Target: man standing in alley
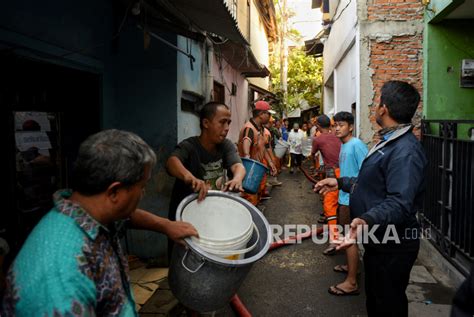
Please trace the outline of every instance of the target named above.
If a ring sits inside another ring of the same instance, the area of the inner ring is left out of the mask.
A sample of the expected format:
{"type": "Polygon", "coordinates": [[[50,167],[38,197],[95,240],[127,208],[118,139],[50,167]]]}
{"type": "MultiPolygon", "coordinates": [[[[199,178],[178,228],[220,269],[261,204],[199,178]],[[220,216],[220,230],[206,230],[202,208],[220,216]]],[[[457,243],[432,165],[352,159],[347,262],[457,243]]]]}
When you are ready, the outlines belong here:
{"type": "MultiPolygon", "coordinates": [[[[277,174],[276,167],[271,158],[271,145],[265,135],[265,125],[269,122],[272,110],[270,106],[266,101],[260,100],[255,103],[255,107],[252,113],[252,118],[245,123],[239,134],[238,150],[241,157],[253,159],[269,167],[273,176],[277,174]]],[[[261,198],[261,196],[265,194],[266,182],[266,176],[264,176],[260,184],[258,194],[250,194],[246,193],[242,196],[254,205],[258,204],[261,198]]]]}
{"type": "Polygon", "coordinates": [[[131,287],[129,283],[127,258],[122,250],[120,238],[126,219],[134,227],[162,232],[175,241],[183,243],[182,238],[192,235],[197,236],[197,232],[192,225],[182,222],[173,222],[136,208],[142,197],[156,161],[155,153],[141,138],[130,132],[115,130],[105,130],[89,137],[81,145],[73,170],[72,190],[59,190],[53,195],[54,207],[41,220],[28,237],[10,269],[7,279],[7,287],[0,310],[1,316],[137,316],[131,287]]]}
{"type": "Polygon", "coordinates": [[[288,141],[290,145],[290,173],[293,173],[295,168],[298,169],[301,165],[303,159],[302,150],[302,144],[305,133],[299,127],[299,123],[294,123],[293,128],[290,132],[288,137],[288,141]]]}
{"type": "Polygon", "coordinates": [[[405,291],[408,284],[411,269],[417,257],[420,245],[419,238],[420,234],[415,234],[419,228],[416,213],[421,205],[424,188],[424,179],[427,162],[423,147],[413,134],[411,121],[420,101],[420,95],[412,85],[401,81],[388,81],[382,86],[380,103],[375,110],[376,121],[383,128],[379,131],[380,140],[369,152],[364,161],[357,178],[344,177],[336,179],[325,179],[315,184],[315,190],[324,193],[341,189],[350,194],[351,228],[349,234],[339,248],[343,249],[349,247],[356,241],[358,233],[370,230],[371,235],[366,235],[363,240],[365,251],[364,256],[365,282],[367,299],[366,303],[368,316],[408,316],[408,303],[405,291]],[[388,236],[392,239],[383,239],[388,236]]]}
{"type": "MultiPolygon", "coordinates": [[[[335,114],[334,119],[334,124],[335,136],[339,138],[343,144],[342,145],[339,157],[339,171],[340,175],[335,177],[357,177],[362,163],[368,152],[367,145],[357,138],[353,136],[354,118],[351,113],[342,111],[335,114]]],[[[341,296],[359,294],[357,279],[357,273],[359,261],[359,257],[357,244],[353,244],[344,251],[346,251],[347,265],[338,265],[334,267],[334,271],[347,274],[345,279],[342,283],[332,286],[328,290],[330,294],[341,296]]],[[[337,223],[343,227],[350,224],[350,220],[349,194],[339,190],[338,198],[337,223]]]]}
{"type": "MultiPolygon", "coordinates": [[[[204,105],[200,112],[200,122],[201,134],[184,140],[178,144],[168,159],[166,166],[168,171],[176,180],[172,191],[168,216],[170,220],[175,220],[177,207],[184,198],[194,192],[198,194],[199,202],[204,199],[209,189],[219,190],[242,191],[242,181],[245,175],[245,171],[234,144],[227,137],[231,120],[231,112],[226,105],[216,102],[211,102],[204,105]],[[232,173],[232,178],[228,179],[228,174],[232,173]]],[[[170,257],[173,245],[173,240],[169,240],[168,258],[170,257]]]]}
{"type": "MultiPolygon", "coordinates": [[[[330,177],[334,178],[339,176],[339,155],[341,147],[341,143],[340,139],[330,132],[330,118],[323,114],[317,118],[316,123],[317,128],[320,133],[317,137],[314,138],[312,146],[312,158],[320,160],[316,155],[319,151],[324,162],[324,169],[326,177],[330,177]]],[[[324,222],[329,225],[329,230],[330,244],[323,252],[324,255],[333,255],[336,251],[336,245],[331,242],[336,238],[335,234],[336,230],[335,226],[337,223],[338,193],[337,191],[335,192],[329,192],[323,196],[323,202],[324,222]]]]}

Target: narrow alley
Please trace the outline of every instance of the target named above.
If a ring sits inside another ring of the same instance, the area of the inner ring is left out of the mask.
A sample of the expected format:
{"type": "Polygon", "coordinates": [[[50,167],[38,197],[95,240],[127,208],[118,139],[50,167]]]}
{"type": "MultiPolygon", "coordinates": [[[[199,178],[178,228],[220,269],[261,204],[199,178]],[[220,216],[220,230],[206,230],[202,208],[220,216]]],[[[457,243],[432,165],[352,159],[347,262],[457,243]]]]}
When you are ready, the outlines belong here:
{"type": "MultiPolygon", "coordinates": [[[[363,276],[359,275],[361,292],[359,296],[336,297],[328,293],[329,286],[339,283],[343,280],[344,275],[332,271],[333,267],[338,264],[344,263],[345,255],[341,252],[333,256],[326,256],[321,253],[328,245],[315,243],[310,239],[305,239],[302,243],[283,247],[271,251],[260,261],[255,264],[238,293],[240,297],[253,316],[349,316],[366,315],[365,308],[365,296],[363,290],[363,276]]],[[[322,208],[318,195],[312,192],[312,185],[299,170],[293,174],[284,171],[278,178],[284,184],[280,187],[276,187],[271,191],[272,198],[260,206],[268,220],[270,224],[305,224],[310,226],[316,223],[322,208]]]]}

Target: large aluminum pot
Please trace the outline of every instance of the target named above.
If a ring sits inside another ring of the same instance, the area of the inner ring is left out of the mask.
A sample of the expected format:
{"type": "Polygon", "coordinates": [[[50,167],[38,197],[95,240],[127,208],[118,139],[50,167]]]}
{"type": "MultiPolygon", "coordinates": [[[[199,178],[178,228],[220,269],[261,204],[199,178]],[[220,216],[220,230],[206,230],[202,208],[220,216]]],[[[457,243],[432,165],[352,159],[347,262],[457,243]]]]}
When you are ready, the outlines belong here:
{"type": "MultiPolygon", "coordinates": [[[[233,260],[226,259],[206,252],[189,238],[185,239],[187,247],[175,244],[171,260],[169,274],[169,285],[176,298],[186,307],[202,313],[215,311],[225,307],[236,293],[254,263],[263,257],[268,251],[271,241],[271,234],[268,222],[261,212],[254,206],[246,200],[236,195],[218,191],[209,191],[207,196],[220,196],[237,201],[245,206],[251,214],[258,233],[254,232],[248,244],[251,245],[257,242],[257,246],[251,251],[247,253],[243,259],[233,260]]],[[[197,198],[197,194],[192,194],[185,198],[177,208],[176,219],[181,221],[181,214],[186,205],[197,198]]]]}

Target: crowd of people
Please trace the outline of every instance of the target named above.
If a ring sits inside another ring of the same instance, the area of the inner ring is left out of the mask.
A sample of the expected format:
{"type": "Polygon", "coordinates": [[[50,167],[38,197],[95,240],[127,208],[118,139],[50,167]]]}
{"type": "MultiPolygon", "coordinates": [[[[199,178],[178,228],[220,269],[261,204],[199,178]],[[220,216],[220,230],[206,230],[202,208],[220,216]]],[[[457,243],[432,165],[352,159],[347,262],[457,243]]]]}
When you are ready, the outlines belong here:
{"type": "MultiPolygon", "coordinates": [[[[363,243],[364,257],[366,305],[369,316],[408,316],[408,304],[405,292],[410,272],[419,251],[419,239],[405,234],[419,229],[416,214],[423,190],[424,173],[427,162],[421,145],[412,133],[411,121],[421,98],[414,87],[404,82],[390,81],[382,86],[380,103],[375,110],[376,121],[383,128],[379,133],[380,141],[369,151],[367,145],[354,136],[354,116],[348,112],[338,112],[331,118],[323,114],[301,125],[295,122],[290,130],[288,120],[273,119],[270,103],[262,100],[255,102],[251,118],[241,129],[236,147],[227,137],[231,120],[230,109],[224,103],[210,102],[200,110],[200,135],[181,141],[167,160],[166,169],[176,180],[172,191],[168,219],[137,208],[156,161],[156,154],[140,137],[130,132],[108,129],[91,136],[81,144],[73,172],[72,188],[54,193],[54,207],[39,223],[30,235],[9,270],[6,289],[0,309],[1,316],[64,315],[83,316],[136,315],[133,296],[129,283],[127,259],[119,241],[120,235],[127,226],[160,232],[169,236],[169,255],[175,244],[183,244],[183,237],[198,236],[196,229],[189,223],[175,221],[176,208],[182,199],[192,193],[197,193],[199,200],[204,200],[209,189],[239,192],[254,205],[269,197],[268,186],[282,185],[276,177],[287,165],[290,174],[296,172],[305,158],[312,159],[314,176],[321,178],[313,190],[322,196],[323,210],[320,221],[328,224],[329,245],[322,253],[329,255],[345,250],[347,262],[334,267],[334,271],[347,274],[341,283],[328,287],[329,294],[339,296],[356,295],[360,293],[357,279],[359,264],[358,234],[363,226],[376,227],[375,237],[383,236],[386,229],[393,224],[400,243],[376,244],[370,241],[363,243]],[[271,176],[262,178],[257,193],[245,193],[242,185],[246,172],[241,158],[256,160],[267,167],[271,176]],[[275,155],[275,145],[280,140],[288,143],[288,156],[280,158],[275,155]],[[346,232],[338,230],[338,224],[349,228],[346,232]]],[[[472,279],[460,291],[455,302],[458,311],[472,309],[472,279]]]]}

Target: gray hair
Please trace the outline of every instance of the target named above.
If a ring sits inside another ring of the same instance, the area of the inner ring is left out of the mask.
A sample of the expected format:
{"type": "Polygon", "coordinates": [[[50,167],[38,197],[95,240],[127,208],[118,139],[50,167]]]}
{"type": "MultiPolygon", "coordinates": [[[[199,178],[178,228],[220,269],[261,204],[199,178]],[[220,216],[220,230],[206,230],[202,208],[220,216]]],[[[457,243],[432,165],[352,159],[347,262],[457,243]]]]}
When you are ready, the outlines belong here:
{"type": "Polygon", "coordinates": [[[137,135],[133,133],[120,130],[111,129],[105,130],[90,136],[80,145],[78,156],[73,169],[73,183],[72,189],[86,195],[92,195],[104,192],[113,182],[120,182],[126,186],[130,186],[137,183],[143,179],[146,165],[153,167],[156,163],[156,156],[152,148],[137,135]]]}

